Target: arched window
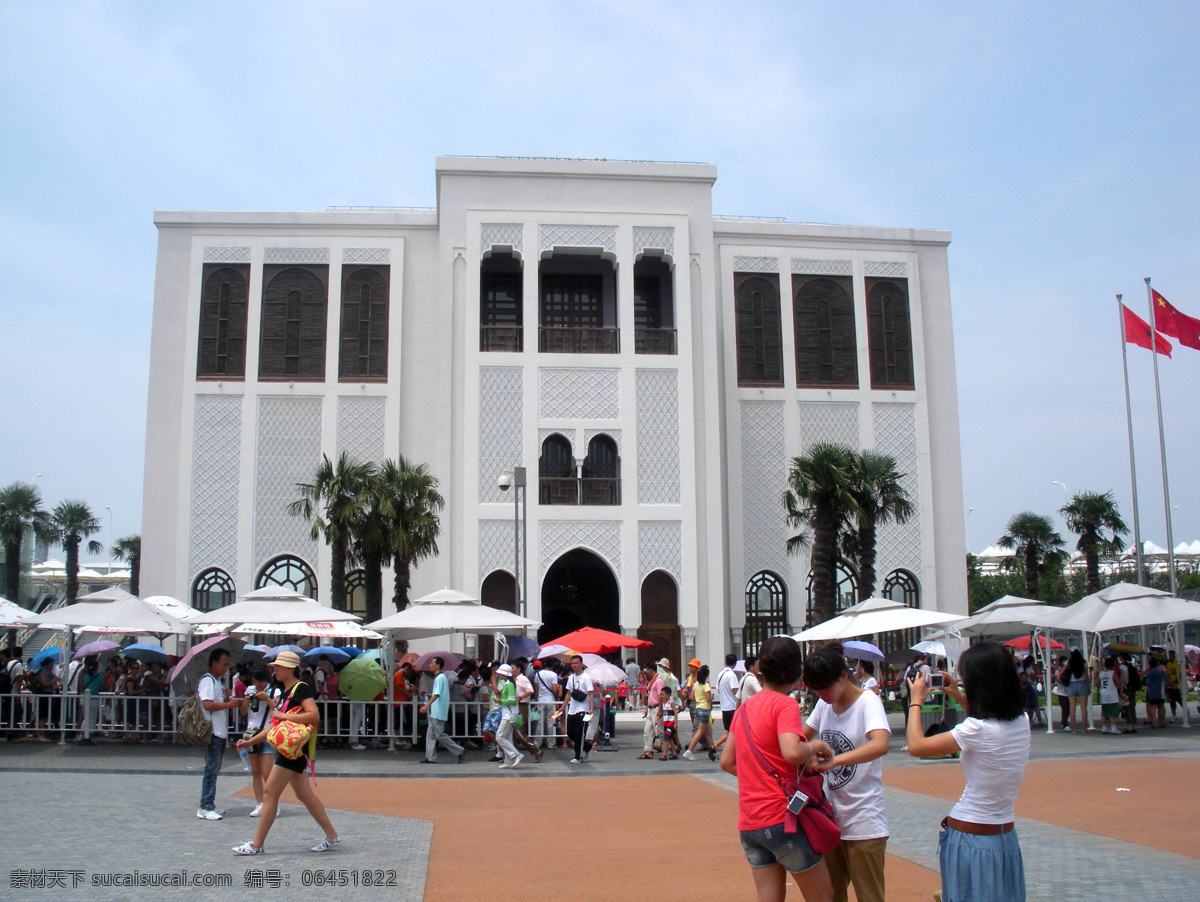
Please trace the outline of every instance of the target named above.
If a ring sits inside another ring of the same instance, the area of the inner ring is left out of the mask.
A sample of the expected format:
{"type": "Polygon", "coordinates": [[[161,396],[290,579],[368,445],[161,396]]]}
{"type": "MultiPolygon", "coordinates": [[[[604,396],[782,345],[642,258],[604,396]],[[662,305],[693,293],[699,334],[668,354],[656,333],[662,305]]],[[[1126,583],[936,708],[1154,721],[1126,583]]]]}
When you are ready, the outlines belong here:
{"type": "Polygon", "coordinates": [[[259,379],[323,380],[325,373],[325,352],[327,295],[326,288],[328,274],[326,266],[298,267],[264,266],[259,379]]]}
{"type": "Polygon", "coordinates": [[[521,261],[511,254],[494,254],[482,262],[480,277],[480,303],[481,351],[523,351],[523,282],[521,261]]]}
{"type": "Polygon", "coordinates": [[[344,278],[341,307],[339,378],[343,380],[385,380],[387,375],[388,325],[388,266],[352,268],[344,278]]]}
{"type": "MultiPolygon", "coordinates": [[[[835,601],[836,613],[840,613],[858,601],[857,575],[853,567],[843,559],[839,558],[836,563],[835,601]]],[[[806,627],[816,625],[813,596],[813,574],[810,569],[806,583],[807,601],[807,612],[806,627]]]]}
{"type": "Polygon", "coordinates": [[[236,596],[235,585],[230,575],[220,568],[209,568],[200,573],[195,579],[192,589],[192,607],[202,611],[211,611],[234,603],[236,596]]]}
{"type": "Polygon", "coordinates": [[[355,569],[346,574],[345,581],[345,591],[347,610],[352,613],[365,617],[366,613],[367,582],[365,569],[355,569]]]}
{"type": "Polygon", "coordinates": [[[781,578],[769,571],[760,571],[750,578],[746,586],[745,603],[745,624],[743,630],[743,654],[757,654],[762,643],[769,637],[788,632],[786,590],[781,578]]]}
{"type": "Polygon", "coordinates": [[[609,436],[601,434],[593,437],[589,443],[587,456],[582,469],[583,482],[581,488],[583,505],[620,505],[620,459],[615,441],[609,436]]]}
{"type": "Polygon", "coordinates": [[[563,435],[557,433],[550,436],[543,442],[539,464],[539,498],[541,504],[554,505],[578,505],[578,484],[576,479],[575,464],[570,443],[563,435]]]}
{"type": "Polygon", "coordinates": [[[197,378],[244,379],[247,321],[249,266],[210,265],[204,267],[197,360],[197,378]]]}
{"type": "Polygon", "coordinates": [[[738,385],[783,387],[782,341],[780,299],[777,274],[735,274],[735,306],[738,385]]]}
{"type": "MultiPolygon", "coordinates": [[[[910,571],[897,569],[890,572],[883,582],[882,596],[910,607],[916,608],[920,607],[920,590],[918,581],[910,571]]],[[[880,647],[885,653],[899,649],[909,648],[920,640],[920,629],[911,629],[882,635],[880,647]]]]}
{"type": "Polygon", "coordinates": [[[867,279],[866,283],[867,295],[868,337],[872,388],[914,389],[911,330],[906,280],[867,279]]]}
{"type": "Polygon", "coordinates": [[[796,378],[798,387],[827,386],[857,387],[857,349],[851,279],[847,277],[817,277],[794,275],[794,322],[796,353],[796,378]]]}
{"type": "Polygon", "coordinates": [[[315,575],[310,566],[300,558],[288,555],[282,555],[271,560],[261,569],[255,584],[256,589],[271,585],[288,587],[310,598],[317,598],[317,583],[315,575]]]}

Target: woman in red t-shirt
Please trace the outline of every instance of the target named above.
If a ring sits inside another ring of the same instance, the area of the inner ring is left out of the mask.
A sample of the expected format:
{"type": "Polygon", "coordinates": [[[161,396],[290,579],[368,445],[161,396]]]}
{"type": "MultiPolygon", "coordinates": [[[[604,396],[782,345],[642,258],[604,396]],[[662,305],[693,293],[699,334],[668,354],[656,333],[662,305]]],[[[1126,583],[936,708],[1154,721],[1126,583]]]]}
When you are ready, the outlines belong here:
{"type": "Polygon", "coordinates": [[[764,770],[755,753],[737,748],[740,731],[748,728],[754,746],[774,770],[785,780],[812,759],[829,760],[833,752],[824,741],[806,742],[799,705],[789,695],[801,673],[803,661],[799,645],[788,636],[775,636],[762,643],[758,663],[762,689],[739,708],[721,759],[721,769],[738,777],[740,841],[754,878],[758,902],[781,902],[785,899],[787,873],[791,873],[806,902],[829,902],[834,896],[829,873],[821,855],[813,851],[802,828],[788,835],[784,830],[786,800],[783,789],[772,773],[764,770]]]}

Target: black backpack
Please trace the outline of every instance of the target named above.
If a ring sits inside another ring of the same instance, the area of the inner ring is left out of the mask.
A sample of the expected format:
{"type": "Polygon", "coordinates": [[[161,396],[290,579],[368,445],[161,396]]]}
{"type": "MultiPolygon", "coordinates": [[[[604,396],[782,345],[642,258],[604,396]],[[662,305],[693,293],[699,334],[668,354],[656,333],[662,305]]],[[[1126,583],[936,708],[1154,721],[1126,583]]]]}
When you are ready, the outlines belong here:
{"type": "Polygon", "coordinates": [[[6,695],[12,692],[13,685],[10,668],[11,668],[11,662],[2,670],[0,670],[0,695],[6,695]]]}
{"type": "Polygon", "coordinates": [[[1125,688],[1127,693],[1131,695],[1143,688],[1143,680],[1135,664],[1131,662],[1127,664],[1127,670],[1128,674],[1127,683],[1125,688]]]}

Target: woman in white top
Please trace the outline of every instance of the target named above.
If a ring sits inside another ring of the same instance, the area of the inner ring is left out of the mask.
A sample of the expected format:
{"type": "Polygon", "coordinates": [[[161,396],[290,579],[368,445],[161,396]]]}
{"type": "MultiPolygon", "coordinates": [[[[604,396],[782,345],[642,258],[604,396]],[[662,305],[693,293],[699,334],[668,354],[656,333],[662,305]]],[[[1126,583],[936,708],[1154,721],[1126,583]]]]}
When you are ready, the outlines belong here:
{"type": "MultiPolygon", "coordinates": [[[[988,641],[969,647],[960,658],[959,667],[963,691],[952,688],[952,679],[946,675],[946,692],[966,710],[968,717],[950,731],[925,737],[917,717],[910,718],[907,730],[908,753],[917,758],[936,758],[960,751],[967,787],[943,823],[939,846],[943,902],[1025,902],[1025,884],[1022,857],[1014,825],[1014,804],[1024,775],[1029,753],[1030,733],[1024,697],[1014,663],[1006,649],[988,641]]],[[[913,707],[923,704],[929,692],[924,678],[919,676],[909,683],[913,707]]]]}
{"type": "Polygon", "coordinates": [[[833,757],[810,761],[809,770],[825,774],[825,786],[843,837],[837,848],[823,856],[834,888],[833,902],[847,902],[849,886],[852,882],[858,902],[885,902],[884,870],[888,829],[882,778],[882,757],[887,753],[890,730],[883,703],[876,693],[855,683],[839,644],[815,649],[804,663],[804,685],[819,698],[803,729],[807,741],[818,739],[828,744],[833,757]]]}

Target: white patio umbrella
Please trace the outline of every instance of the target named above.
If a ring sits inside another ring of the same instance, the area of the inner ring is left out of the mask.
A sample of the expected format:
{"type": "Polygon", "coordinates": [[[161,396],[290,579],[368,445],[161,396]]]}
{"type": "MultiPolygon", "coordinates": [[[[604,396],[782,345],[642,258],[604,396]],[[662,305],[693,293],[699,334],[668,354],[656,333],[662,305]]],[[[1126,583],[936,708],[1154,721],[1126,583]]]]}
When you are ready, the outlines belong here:
{"type": "Polygon", "coordinates": [[[1030,618],[1061,610],[1037,600],[1010,595],[1006,595],[980,609],[965,621],[957,624],[952,628],[961,635],[969,637],[1025,632],[1030,618]]]}
{"type": "Polygon", "coordinates": [[[258,634],[265,635],[290,635],[314,638],[349,639],[361,639],[378,640],[384,638],[381,634],[350,621],[336,622],[325,622],[316,621],[293,623],[242,623],[230,632],[236,635],[258,634]]]}
{"type": "Polygon", "coordinates": [[[188,622],[194,624],[221,623],[239,624],[250,623],[289,623],[361,621],[362,617],[346,611],[339,611],[286,587],[268,586],[243,595],[238,602],[190,617],[188,622]]]}
{"type": "Polygon", "coordinates": [[[885,598],[869,598],[848,608],[836,617],[796,634],[794,640],[807,642],[846,638],[920,627],[955,623],[965,620],[965,616],[930,610],[915,608],[885,598]]]}
{"type": "Polygon", "coordinates": [[[0,627],[20,627],[27,617],[31,615],[31,611],[5,598],[0,598],[0,627]]]}

